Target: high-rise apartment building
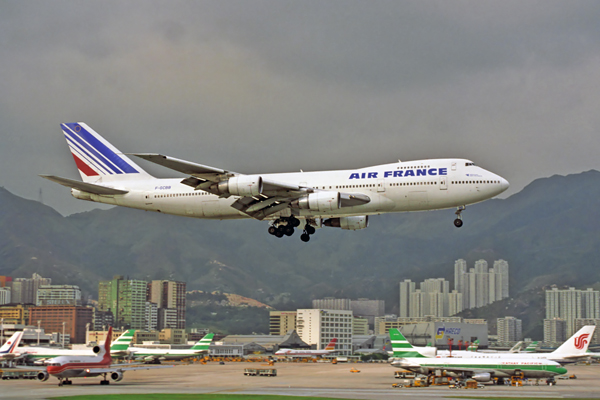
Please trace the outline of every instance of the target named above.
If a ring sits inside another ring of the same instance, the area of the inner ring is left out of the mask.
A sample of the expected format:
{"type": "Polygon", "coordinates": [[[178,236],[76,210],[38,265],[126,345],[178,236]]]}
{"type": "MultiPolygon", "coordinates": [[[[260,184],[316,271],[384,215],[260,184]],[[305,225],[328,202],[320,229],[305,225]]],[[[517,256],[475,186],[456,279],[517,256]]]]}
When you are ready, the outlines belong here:
{"type": "Polygon", "coordinates": [[[410,279],[405,279],[404,281],[400,282],[399,287],[399,317],[410,317],[410,302],[411,294],[416,291],[416,283],[411,281],[410,279]]]}
{"type": "Polygon", "coordinates": [[[351,310],[304,309],[303,309],[297,309],[297,333],[304,342],[312,345],[316,345],[317,349],[324,349],[333,338],[337,338],[336,350],[338,355],[351,355],[352,351],[352,337],[353,315],[351,310]]]}
{"type": "Polygon", "coordinates": [[[544,337],[544,342],[548,343],[561,344],[567,339],[567,325],[565,320],[558,318],[553,318],[551,319],[544,319],[543,323],[544,337]]]}
{"type": "MultiPolygon", "coordinates": [[[[158,309],[174,309],[176,313],[176,321],[175,326],[167,326],[170,328],[185,329],[186,323],[186,283],[182,282],[165,280],[155,280],[148,283],[147,301],[148,301],[157,305],[158,309]]],[[[163,329],[168,327],[166,326],[161,326],[159,321],[158,329],[163,329]]]]}
{"type": "Polygon", "coordinates": [[[504,343],[515,342],[522,340],[522,321],[514,317],[508,316],[506,317],[497,319],[497,330],[498,342],[504,343]]]}
{"type": "Polygon", "coordinates": [[[123,326],[127,329],[145,329],[147,325],[146,320],[146,308],[147,282],[140,280],[127,280],[122,276],[118,275],[109,281],[101,281],[99,284],[99,298],[98,307],[100,311],[112,311],[115,325],[119,327],[123,326]]]}
{"type": "Polygon", "coordinates": [[[460,259],[455,262],[454,273],[455,280],[454,285],[454,289],[463,295],[463,308],[476,308],[484,306],[503,299],[509,297],[509,280],[508,263],[504,260],[495,260],[492,268],[488,268],[488,263],[484,260],[477,260],[474,267],[468,270],[466,260],[460,259]]]}
{"type": "Polygon", "coordinates": [[[6,286],[11,288],[11,303],[30,304],[36,304],[38,288],[42,285],[51,285],[51,278],[44,278],[35,272],[31,278],[16,278],[11,281],[13,282],[6,282],[6,286]]]}
{"type": "Polygon", "coordinates": [[[11,303],[11,288],[7,287],[0,287],[0,305],[7,304],[11,303]]]}
{"type": "Polygon", "coordinates": [[[570,338],[576,331],[576,327],[575,320],[583,318],[588,319],[600,319],[600,292],[590,288],[586,290],[579,290],[572,287],[561,291],[557,287],[546,291],[546,319],[551,320],[557,318],[564,320],[566,324],[566,336],[570,338]]]}

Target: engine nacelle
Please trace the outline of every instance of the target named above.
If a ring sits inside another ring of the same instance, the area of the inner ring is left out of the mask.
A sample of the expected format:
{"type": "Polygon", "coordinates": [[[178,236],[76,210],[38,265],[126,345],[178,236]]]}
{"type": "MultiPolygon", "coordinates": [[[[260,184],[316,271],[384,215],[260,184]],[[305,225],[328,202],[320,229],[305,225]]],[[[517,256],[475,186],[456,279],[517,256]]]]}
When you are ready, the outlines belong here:
{"type": "Polygon", "coordinates": [[[95,354],[99,354],[101,350],[100,346],[95,346],[93,347],[93,351],[95,354]]]}
{"type": "Polygon", "coordinates": [[[263,189],[263,184],[262,177],[257,175],[239,175],[241,176],[236,176],[212,185],[211,188],[221,194],[228,194],[238,196],[256,196],[262,193],[263,189]]]}
{"type": "Polygon", "coordinates": [[[113,371],[110,376],[113,381],[118,382],[122,380],[123,378],[123,373],[120,371],[113,371]]]}
{"type": "Polygon", "coordinates": [[[39,381],[45,381],[49,379],[49,375],[48,372],[44,371],[39,371],[41,372],[38,372],[37,376],[36,376],[39,381]]]}
{"type": "Polygon", "coordinates": [[[352,217],[347,217],[333,218],[325,220],[324,223],[325,226],[334,227],[338,227],[345,230],[358,230],[363,229],[368,227],[368,216],[350,216],[352,217]]]}
{"type": "Polygon", "coordinates": [[[341,205],[340,193],[331,191],[319,191],[321,192],[312,193],[307,196],[305,196],[292,203],[293,206],[302,209],[308,209],[314,211],[327,212],[339,209],[341,205]]]}
{"type": "Polygon", "coordinates": [[[92,195],[90,193],[78,190],[79,189],[71,189],[71,192],[72,196],[78,199],[83,200],[89,201],[93,201],[91,198],[92,195]]]}
{"type": "Polygon", "coordinates": [[[491,379],[491,374],[489,373],[480,373],[473,375],[471,378],[479,382],[489,382],[491,379]]]}

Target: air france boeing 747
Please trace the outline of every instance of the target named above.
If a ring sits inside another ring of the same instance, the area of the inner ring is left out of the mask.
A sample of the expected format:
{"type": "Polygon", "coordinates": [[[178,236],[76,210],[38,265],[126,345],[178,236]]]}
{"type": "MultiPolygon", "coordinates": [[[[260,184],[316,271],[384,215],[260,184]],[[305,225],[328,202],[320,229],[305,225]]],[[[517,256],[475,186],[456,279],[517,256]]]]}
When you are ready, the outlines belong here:
{"type": "Polygon", "coordinates": [[[62,129],[82,179],[78,181],[50,175],[40,175],[45,178],[71,188],[73,196],[79,199],[145,210],[190,217],[213,219],[232,219],[251,218],[270,221],[269,233],[277,237],[291,236],[298,227],[304,229],[300,240],[307,242],[316,229],[324,226],[352,230],[362,229],[368,227],[368,216],[385,213],[456,208],[455,227],[461,227],[463,223],[461,214],[467,205],[487,200],[505,191],[509,185],[507,180],[464,159],[434,159],[392,163],[350,170],[262,174],[248,175],[186,161],[156,153],[133,153],[129,154],[188,175],[185,179],[157,179],[149,174],[83,122],[61,124],[62,129]]]}

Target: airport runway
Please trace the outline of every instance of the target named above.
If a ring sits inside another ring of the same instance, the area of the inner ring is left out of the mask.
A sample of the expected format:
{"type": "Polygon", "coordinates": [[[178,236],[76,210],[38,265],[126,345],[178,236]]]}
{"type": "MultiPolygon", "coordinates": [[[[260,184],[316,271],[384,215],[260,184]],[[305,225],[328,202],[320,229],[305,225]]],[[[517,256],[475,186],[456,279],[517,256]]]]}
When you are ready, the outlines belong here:
{"type": "Polygon", "coordinates": [[[354,399],[375,399],[412,396],[418,395],[420,399],[437,399],[449,396],[484,396],[558,398],[600,398],[600,365],[569,367],[569,374],[576,373],[578,380],[558,380],[558,385],[551,387],[546,385],[517,387],[486,385],[486,389],[470,390],[451,390],[446,387],[414,388],[395,389],[390,386],[398,380],[393,378],[395,369],[386,364],[342,364],[334,365],[327,363],[302,364],[292,363],[275,363],[278,377],[243,376],[243,368],[272,368],[259,363],[228,363],[224,365],[210,364],[178,365],[174,368],[126,372],[123,381],[104,386],[99,385],[100,378],[82,378],[73,380],[73,385],[58,387],[56,378],[52,378],[45,382],[34,380],[0,380],[0,399],[43,399],[56,396],[122,393],[211,393],[272,394],[302,396],[315,396],[354,399]],[[350,373],[352,367],[359,369],[361,373],[350,373]]]}

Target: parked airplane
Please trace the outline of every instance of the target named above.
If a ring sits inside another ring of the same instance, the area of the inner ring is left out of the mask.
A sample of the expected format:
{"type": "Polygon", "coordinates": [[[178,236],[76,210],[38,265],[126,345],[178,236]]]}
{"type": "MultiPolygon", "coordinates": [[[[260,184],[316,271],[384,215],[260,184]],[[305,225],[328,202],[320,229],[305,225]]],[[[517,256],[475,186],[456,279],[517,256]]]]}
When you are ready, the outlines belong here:
{"type": "Polygon", "coordinates": [[[159,363],[164,360],[178,360],[196,356],[204,353],[208,353],[210,344],[214,336],[214,333],[209,333],[202,338],[189,349],[155,349],[136,347],[130,347],[129,352],[136,358],[142,358],[147,362],[152,362],[159,363]]]}
{"type": "Polygon", "coordinates": [[[19,343],[21,340],[23,335],[23,331],[18,331],[13,334],[0,348],[0,360],[4,361],[5,360],[12,360],[20,356],[20,353],[17,351],[19,343]]]}
{"type": "Polygon", "coordinates": [[[90,377],[94,377],[102,375],[104,378],[99,384],[107,386],[110,382],[106,379],[108,374],[113,381],[117,382],[123,379],[123,373],[126,371],[156,368],[160,368],[163,366],[132,366],[132,364],[112,364],[110,352],[110,346],[112,334],[112,327],[110,327],[104,345],[99,347],[98,353],[93,356],[60,356],[53,359],[48,363],[45,371],[40,371],[37,376],[38,380],[45,381],[51,376],[55,376],[59,381],[59,386],[66,384],[73,384],[69,378],[90,377]]]}
{"type": "Polygon", "coordinates": [[[467,205],[487,200],[505,191],[510,185],[505,179],[464,159],[435,159],[393,163],[348,170],[247,175],[152,153],[131,153],[138,157],[188,175],[186,179],[157,179],[146,172],[87,125],[80,123],[63,123],[61,126],[83,182],[50,175],[39,175],[45,178],[71,188],[74,198],[108,204],[190,217],[214,219],[230,219],[251,218],[270,221],[269,233],[278,237],[291,236],[296,228],[302,226],[301,240],[307,242],[318,227],[327,226],[350,230],[362,229],[368,227],[368,216],[383,213],[457,208],[454,224],[457,228],[463,225],[461,213],[467,205]]]}
{"type": "MultiPolygon", "coordinates": [[[[454,358],[484,359],[489,360],[493,359],[526,360],[541,360],[545,359],[557,362],[563,364],[572,363],[590,356],[587,352],[588,346],[595,329],[595,325],[583,327],[557,349],[550,353],[488,353],[468,351],[452,351],[451,357],[454,358]]],[[[438,352],[436,358],[449,358],[448,353],[442,352],[438,352]]],[[[404,351],[415,351],[411,344],[406,341],[407,345],[404,351]]]]}
{"type": "Polygon", "coordinates": [[[280,356],[297,357],[312,357],[321,356],[336,352],[335,347],[337,342],[337,338],[333,338],[326,347],[322,350],[304,350],[284,349],[280,349],[274,354],[280,356]]]}
{"type": "MultiPolygon", "coordinates": [[[[101,347],[97,346],[91,349],[74,350],[48,347],[21,347],[17,350],[29,360],[35,360],[36,364],[41,364],[56,357],[68,355],[71,356],[93,356],[99,353],[101,347]]],[[[134,336],[135,330],[131,329],[126,331],[116,339],[110,348],[110,353],[111,357],[123,357],[128,355],[128,348],[134,336]]]]}
{"type": "Polygon", "coordinates": [[[495,378],[509,378],[522,372],[525,378],[549,378],[566,373],[567,369],[563,367],[558,363],[550,360],[544,359],[502,358],[493,360],[476,358],[428,358],[425,357],[421,358],[403,358],[392,362],[392,366],[424,374],[428,374],[437,370],[443,370],[455,377],[462,376],[471,378],[481,382],[488,382],[495,378]]]}

